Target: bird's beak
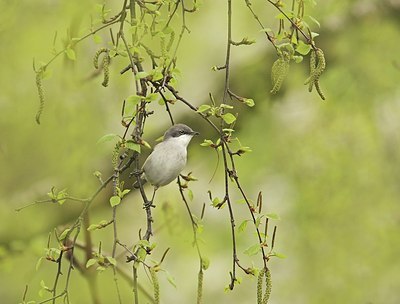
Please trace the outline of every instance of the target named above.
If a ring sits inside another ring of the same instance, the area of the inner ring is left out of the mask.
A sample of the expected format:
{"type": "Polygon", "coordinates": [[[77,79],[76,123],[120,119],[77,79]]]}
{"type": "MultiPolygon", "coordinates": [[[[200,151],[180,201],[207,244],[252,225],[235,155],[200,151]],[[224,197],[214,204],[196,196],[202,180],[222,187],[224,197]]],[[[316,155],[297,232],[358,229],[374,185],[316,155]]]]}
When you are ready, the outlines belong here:
{"type": "Polygon", "coordinates": [[[199,132],[193,131],[191,134],[194,136],[196,136],[200,134],[199,132]]]}

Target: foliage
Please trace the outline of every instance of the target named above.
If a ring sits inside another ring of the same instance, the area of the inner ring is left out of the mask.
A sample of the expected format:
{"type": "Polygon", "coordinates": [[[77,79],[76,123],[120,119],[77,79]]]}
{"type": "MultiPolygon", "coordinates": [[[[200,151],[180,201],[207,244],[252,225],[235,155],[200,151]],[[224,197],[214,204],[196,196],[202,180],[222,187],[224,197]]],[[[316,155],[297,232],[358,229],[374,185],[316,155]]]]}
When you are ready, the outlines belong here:
{"type": "MultiPolygon", "coordinates": [[[[69,303],[71,271],[75,268],[93,285],[91,267],[95,265],[99,272],[112,268],[118,297],[121,303],[120,288],[116,279],[119,266],[116,259],[117,247],[129,254],[127,261],[132,263],[135,304],[139,302],[138,292],[139,288],[138,273],[140,264],[149,271],[154,291],[153,302],[158,303],[160,299],[160,288],[157,273],[168,249],[159,263],[147,264],[148,256],[156,248],[156,244],[150,242],[153,231],[152,207],[154,198],[148,199],[140,180],[139,158],[142,147],[150,147],[143,137],[147,118],[153,114],[149,109],[149,104],[159,101],[165,108],[173,125],[174,117],[171,108],[176,102],[180,102],[206,122],[215,134],[216,138],[204,140],[203,146],[212,148],[223,158],[224,194],[221,199],[208,191],[211,205],[218,209],[227,206],[231,225],[232,247],[232,268],[227,289],[231,290],[242,280],[237,275],[237,267],[250,276],[259,272],[259,281],[266,277],[266,290],[262,302],[268,302],[271,286],[271,276],[267,264],[271,257],[282,256],[274,251],[275,227],[271,238],[268,233],[268,221],[279,217],[262,212],[263,201],[261,191],[254,205],[241,184],[235,162],[236,157],[251,152],[251,148],[242,145],[240,140],[234,134],[239,115],[236,104],[232,99],[249,107],[255,107],[254,98],[243,97],[233,92],[230,86],[232,47],[253,45],[254,41],[244,38],[235,42],[232,37],[232,2],[227,0],[228,32],[225,64],[213,69],[225,72],[223,97],[218,101],[210,92],[210,104],[204,104],[197,107],[182,96],[177,88],[180,71],[177,65],[177,55],[182,39],[189,30],[186,20],[188,15],[197,12],[199,5],[195,0],[188,9],[185,2],[168,0],[151,2],[135,0],[124,0],[120,11],[110,16],[112,10],[103,5],[98,6],[99,18],[93,23],[89,32],[78,38],[70,37],[63,49],[58,51],[54,50],[54,56],[46,64],[34,65],[40,105],[35,119],[39,125],[45,104],[45,95],[42,81],[48,68],[56,58],[63,55],[71,61],[77,61],[76,45],[92,36],[97,42],[101,41],[97,33],[110,29],[110,42],[95,52],[93,60],[94,68],[103,74],[102,86],[107,87],[110,82],[110,69],[116,61],[127,62],[126,67],[120,71],[121,76],[130,71],[134,77],[134,94],[126,97],[122,104],[121,124],[125,129],[122,135],[108,134],[99,139],[99,143],[111,140],[115,142],[112,157],[113,174],[104,180],[98,171],[95,175],[101,184],[89,198],[74,198],[64,190],[57,192],[53,189],[48,193],[49,199],[34,202],[34,204],[50,202],[64,204],[67,200],[80,202],[83,206],[80,214],[70,226],[62,231],[54,231],[58,249],[50,246],[50,237],[46,251],[45,259],[57,264],[57,272],[51,288],[41,283],[40,297],[47,291],[51,297],[41,302],[55,302],[60,298],[69,303]],[[131,175],[137,177],[147,220],[147,226],[144,236],[139,230],[139,241],[129,247],[118,238],[118,224],[117,209],[129,193],[120,177],[126,170],[132,170],[131,175]],[[257,241],[243,252],[250,256],[259,256],[261,260],[261,270],[254,266],[246,267],[240,262],[237,250],[237,234],[232,196],[231,182],[237,188],[250,214],[250,219],[244,221],[239,227],[240,232],[245,230],[248,222],[252,222],[257,241]],[[97,224],[91,224],[88,212],[94,200],[110,183],[112,187],[112,195],[108,198],[112,211],[112,218],[108,220],[103,219],[97,224]],[[112,252],[110,256],[102,253],[101,244],[96,248],[90,238],[91,233],[110,226],[113,232],[112,252]],[[83,261],[79,263],[76,252],[80,248],[87,253],[83,261]],[[79,248],[78,241],[81,236],[82,229],[86,243],[79,248]],[[61,274],[66,271],[63,289],[61,286],[61,274]],[[180,30],[175,29],[180,17],[180,30]],[[66,256],[67,266],[62,262],[66,256]]],[[[277,93],[288,74],[290,61],[301,62],[304,56],[311,54],[310,64],[309,91],[315,86],[319,95],[324,99],[319,80],[325,68],[325,59],[322,50],[316,47],[313,39],[315,35],[304,21],[305,1],[292,1],[292,9],[286,9],[284,1],[267,1],[278,13],[279,28],[276,32],[264,27],[259,17],[252,8],[252,2],[245,0],[245,5],[275,49],[278,58],[272,66],[271,76],[273,83],[272,93],[277,93]],[[288,23],[291,30],[284,30],[288,23]]],[[[193,201],[193,191],[189,189],[189,182],[197,180],[190,174],[178,179],[179,190],[192,223],[194,242],[199,258],[198,289],[197,302],[202,302],[203,273],[208,267],[209,262],[200,249],[198,236],[203,230],[201,222],[204,214],[204,208],[199,220],[190,210],[186,195],[193,201]]],[[[259,285],[256,292],[261,293],[259,285]]]]}

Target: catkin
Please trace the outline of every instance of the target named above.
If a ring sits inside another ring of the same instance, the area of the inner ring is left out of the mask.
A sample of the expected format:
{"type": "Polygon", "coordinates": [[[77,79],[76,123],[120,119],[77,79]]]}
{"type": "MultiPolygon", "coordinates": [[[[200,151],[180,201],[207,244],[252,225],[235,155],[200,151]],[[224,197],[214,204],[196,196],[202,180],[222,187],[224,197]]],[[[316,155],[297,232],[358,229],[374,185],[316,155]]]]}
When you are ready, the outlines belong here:
{"type": "Polygon", "coordinates": [[[175,33],[173,30],[170,35],[170,37],[167,47],[167,51],[169,52],[173,44],[175,37],[175,33]]]}
{"type": "Polygon", "coordinates": [[[203,282],[204,274],[202,269],[201,268],[198,274],[198,281],[197,298],[197,304],[201,304],[202,302],[203,284],[203,282]]]}
{"type": "Polygon", "coordinates": [[[309,91],[311,92],[313,88],[314,85],[315,87],[317,92],[322,99],[325,100],[325,96],[322,91],[320,87],[319,80],[326,67],[326,63],[323,51],[321,49],[317,48],[317,49],[312,51],[310,57],[310,75],[306,81],[307,82],[304,83],[309,85],[309,91]]]}
{"type": "Polygon", "coordinates": [[[36,120],[37,124],[40,124],[40,120],[44,107],[45,101],[44,92],[43,88],[42,83],[43,74],[45,69],[42,66],[39,71],[36,72],[36,85],[38,90],[39,102],[39,107],[36,116],[36,120]]]}
{"type": "Polygon", "coordinates": [[[99,48],[101,49],[97,50],[94,56],[93,61],[94,66],[97,70],[99,67],[99,63],[98,65],[99,58],[100,56],[103,52],[108,53],[108,49],[106,48],[99,48]]]}
{"type": "Polygon", "coordinates": [[[289,71],[289,61],[281,57],[276,60],[272,66],[271,75],[273,87],[270,92],[275,95],[280,89],[284,80],[286,77],[289,71]]]}
{"type": "Polygon", "coordinates": [[[272,283],[270,270],[267,268],[266,267],[265,274],[265,289],[263,301],[263,304],[267,304],[270,297],[271,292],[272,288],[272,283]]]}
{"type": "Polygon", "coordinates": [[[106,52],[103,58],[103,74],[104,76],[102,84],[105,87],[107,87],[109,82],[109,69],[110,57],[108,53],[109,52],[106,52]]]}
{"type": "Polygon", "coordinates": [[[271,274],[269,269],[267,268],[263,268],[259,273],[257,283],[257,304],[267,304],[270,297],[272,286],[271,281],[271,274]],[[264,275],[265,277],[265,287],[264,296],[262,293],[264,275]]]}
{"type": "Polygon", "coordinates": [[[150,267],[149,270],[151,278],[153,285],[154,298],[154,302],[155,304],[159,304],[160,302],[160,294],[159,283],[157,275],[155,270],[154,267],[150,267]]]}
{"type": "Polygon", "coordinates": [[[257,282],[257,304],[262,304],[262,286],[263,278],[265,274],[265,268],[259,272],[257,282]]]}

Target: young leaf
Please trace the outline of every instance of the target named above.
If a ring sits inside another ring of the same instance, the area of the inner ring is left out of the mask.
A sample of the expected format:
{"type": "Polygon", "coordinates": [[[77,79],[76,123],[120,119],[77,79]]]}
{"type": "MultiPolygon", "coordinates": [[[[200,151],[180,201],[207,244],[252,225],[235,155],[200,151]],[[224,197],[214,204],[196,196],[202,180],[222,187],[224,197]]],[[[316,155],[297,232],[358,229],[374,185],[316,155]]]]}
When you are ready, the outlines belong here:
{"type": "Polygon", "coordinates": [[[44,258],[45,257],[40,257],[37,262],[36,265],[35,269],[36,269],[37,272],[38,270],[39,269],[44,258]]]}
{"type": "Polygon", "coordinates": [[[68,228],[64,230],[59,237],[60,240],[64,240],[71,229],[69,228],[68,228]]]}
{"type": "Polygon", "coordinates": [[[297,52],[302,55],[307,55],[311,49],[311,45],[309,44],[304,43],[303,41],[299,40],[298,44],[296,48],[296,52],[297,52]]]}
{"type": "Polygon", "coordinates": [[[118,265],[117,264],[117,262],[115,258],[111,257],[107,257],[108,262],[114,266],[118,265]]]}
{"type": "Polygon", "coordinates": [[[97,229],[101,227],[100,226],[99,224],[91,224],[87,229],[88,231],[92,231],[97,229]]]}
{"type": "Polygon", "coordinates": [[[110,201],[110,205],[113,207],[119,205],[121,201],[121,198],[118,196],[112,196],[109,201],[110,201]]]}
{"type": "Polygon", "coordinates": [[[238,231],[241,232],[242,232],[246,229],[247,225],[247,224],[249,220],[244,220],[239,226],[238,231]]]}
{"type": "Polygon", "coordinates": [[[166,275],[167,279],[170,284],[176,288],[176,286],[177,288],[175,279],[168,271],[164,270],[163,270],[166,275]]]}
{"type": "Polygon", "coordinates": [[[103,136],[97,141],[97,144],[99,144],[110,141],[114,139],[120,137],[116,134],[107,134],[103,136]]]}
{"type": "Polygon", "coordinates": [[[214,144],[213,141],[209,140],[210,139],[205,139],[203,143],[200,144],[200,145],[205,147],[210,146],[214,144]]]}
{"type": "Polygon", "coordinates": [[[136,95],[132,95],[126,98],[126,103],[128,103],[132,105],[130,106],[134,106],[138,105],[143,97],[141,96],[136,95]]]}
{"type": "Polygon", "coordinates": [[[277,214],[273,213],[269,213],[265,215],[267,218],[275,220],[280,220],[280,216],[277,214]]]}
{"type": "Polygon", "coordinates": [[[244,101],[244,102],[247,106],[252,107],[256,104],[255,103],[253,99],[246,98],[244,101]]]}
{"type": "Polygon", "coordinates": [[[68,47],[65,51],[67,56],[69,59],[74,61],[76,60],[76,56],[75,52],[72,48],[68,47]]]}
{"type": "Polygon", "coordinates": [[[192,200],[193,202],[193,196],[194,198],[193,192],[190,188],[188,191],[188,196],[191,202],[192,200]]]}
{"type": "Polygon", "coordinates": [[[97,259],[92,259],[94,258],[90,259],[89,259],[86,264],[86,268],[88,268],[97,263],[97,259]]]}
{"type": "Polygon", "coordinates": [[[236,117],[231,113],[225,113],[227,114],[223,114],[222,117],[226,124],[232,124],[236,119],[236,117]]]}
{"type": "Polygon", "coordinates": [[[197,110],[197,112],[202,113],[207,111],[212,107],[209,105],[204,104],[200,106],[199,107],[197,110]]]}
{"type": "Polygon", "coordinates": [[[250,256],[253,256],[259,253],[261,249],[260,244],[257,243],[257,244],[251,246],[244,251],[244,254],[246,254],[250,256]]]}
{"type": "Polygon", "coordinates": [[[125,147],[129,149],[137,152],[140,153],[140,145],[136,143],[131,140],[127,140],[125,143],[125,147]]]}

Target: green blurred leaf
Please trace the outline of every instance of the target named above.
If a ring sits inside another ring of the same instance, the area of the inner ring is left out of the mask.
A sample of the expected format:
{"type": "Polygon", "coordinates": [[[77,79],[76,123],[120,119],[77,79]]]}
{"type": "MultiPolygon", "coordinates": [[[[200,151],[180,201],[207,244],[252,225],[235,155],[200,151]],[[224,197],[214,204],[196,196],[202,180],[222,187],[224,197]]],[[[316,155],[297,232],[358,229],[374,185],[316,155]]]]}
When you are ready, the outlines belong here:
{"type": "Polygon", "coordinates": [[[274,213],[269,213],[265,215],[267,218],[276,220],[280,220],[280,216],[278,214],[274,213]]]}
{"type": "Polygon", "coordinates": [[[40,257],[37,262],[35,268],[35,269],[37,272],[40,267],[44,258],[45,257],[40,257]]]}
{"type": "Polygon", "coordinates": [[[253,256],[259,253],[261,250],[260,244],[257,243],[257,244],[251,246],[247,248],[244,252],[244,254],[246,254],[250,256],[253,256]]]}
{"type": "Polygon", "coordinates": [[[319,27],[320,27],[320,22],[318,20],[311,16],[308,16],[308,18],[312,21],[319,27]]]}
{"type": "Polygon", "coordinates": [[[145,100],[148,102],[152,102],[157,100],[159,98],[159,94],[157,93],[151,93],[147,96],[146,96],[145,100]]]}
{"type": "Polygon", "coordinates": [[[143,72],[138,72],[135,77],[137,80],[145,78],[150,75],[149,74],[148,72],[141,71],[143,72]]]}
{"type": "Polygon", "coordinates": [[[192,200],[193,202],[194,194],[193,196],[193,192],[190,188],[188,191],[188,196],[191,202],[192,200]]]}
{"type": "Polygon", "coordinates": [[[92,231],[97,229],[101,227],[100,226],[99,224],[91,224],[87,229],[88,231],[92,231]]]}
{"type": "Polygon", "coordinates": [[[97,142],[97,144],[99,144],[110,141],[116,138],[118,138],[120,137],[116,134],[114,134],[110,133],[112,134],[107,134],[101,137],[97,142]]]}
{"type": "Polygon", "coordinates": [[[202,256],[201,259],[201,265],[203,270],[207,270],[209,268],[210,262],[209,258],[204,256],[202,256]]]}
{"type": "Polygon", "coordinates": [[[68,47],[65,51],[66,54],[69,59],[74,61],[76,60],[76,56],[75,52],[72,48],[68,47]]]}
{"type": "Polygon", "coordinates": [[[241,232],[245,231],[246,228],[249,220],[244,220],[239,226],[238,231],[241,232]]]}
{"type": "Polygon", "coordinates": [[[118,265],[117,264],[117,262],[115,258],[111,257],[107,257],[108,262],[114,266],[118,265]]]}
{"type": "Polygon", "coordinates": [[[169,283],[176,288],[177,287],[175,278],[166,270],[164,268],[163,271],[166,275],[166,277],[169,283]]]}
{"type": "Polygon", "coordinates": [[[103,42],[103,38],[99,35],[98,34],[94,34],[93,37],[94,42],[97,44],[99,44],[103,42]]]}

